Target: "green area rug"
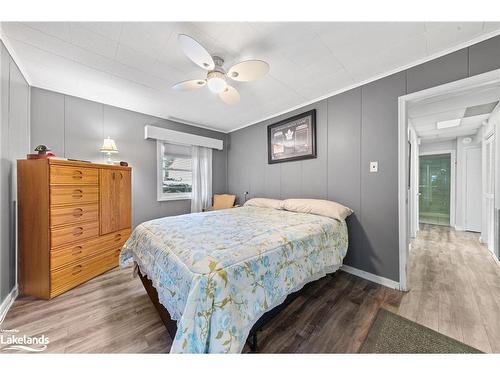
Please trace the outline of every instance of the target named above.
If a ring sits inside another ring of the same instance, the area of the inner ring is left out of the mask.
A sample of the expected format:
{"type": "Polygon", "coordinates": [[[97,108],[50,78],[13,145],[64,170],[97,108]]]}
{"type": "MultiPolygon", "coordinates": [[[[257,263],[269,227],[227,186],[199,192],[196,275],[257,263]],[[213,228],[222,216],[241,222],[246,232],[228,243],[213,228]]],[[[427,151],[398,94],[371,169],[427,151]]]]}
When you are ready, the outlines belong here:
{"type": "Polygon", "coordinates": [[[476,349],[447,336],[397,315],[390,312],[384,309],[380,309],[374,322],[360,350],[360,353],[482,353],[476,349]]]}

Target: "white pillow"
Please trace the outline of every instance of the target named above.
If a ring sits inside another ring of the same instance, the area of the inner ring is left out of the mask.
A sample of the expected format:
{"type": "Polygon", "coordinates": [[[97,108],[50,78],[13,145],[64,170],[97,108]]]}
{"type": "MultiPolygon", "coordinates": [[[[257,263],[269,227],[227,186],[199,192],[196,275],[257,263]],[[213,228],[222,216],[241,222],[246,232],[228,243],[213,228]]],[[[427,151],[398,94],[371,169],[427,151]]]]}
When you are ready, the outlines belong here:
{"type": "Polygon", "coordinates": [[[314,199],[287,199],[283,201],[283,209],[295,212],[315,214],[332,218],[339,220],[344,220],[354,212],[351,209],[336,202],[326,200],[314,199]]]}
{"type": "Polygon", "coordinates": [[[265,208],[272,208],[281,210],[282,208],[283,201],[281,200],[265,198],[252,198],[244,203],[244,206],[251,206],[265,208]]]}

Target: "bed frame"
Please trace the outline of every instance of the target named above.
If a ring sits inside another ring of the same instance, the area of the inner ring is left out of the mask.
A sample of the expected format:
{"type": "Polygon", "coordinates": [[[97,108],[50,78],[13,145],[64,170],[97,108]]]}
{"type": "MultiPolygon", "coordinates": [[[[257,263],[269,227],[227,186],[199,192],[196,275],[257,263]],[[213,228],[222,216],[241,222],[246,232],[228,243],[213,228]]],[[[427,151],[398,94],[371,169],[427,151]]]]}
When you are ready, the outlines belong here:
{"type": "MultiPolygon", "coordinates": [[[[303,289],[300,290],[288,295],[283,303],[263,314],[259,320],[254,324],[249,333],[247,340],[247,342],[252,352],[256,353],[258,349],[257,340],[257,333],[272,319],[298,297],[303,289]]],[[[147,276],[141,274],[140,270],[138,270],[138,274],[152,302],[159,314],[171,338],[174,339],[177,329],[177,324],[175,320],[172,320],[170,315],[166,308],[159,302],[158,294],[151,281],[147,276]]]]}

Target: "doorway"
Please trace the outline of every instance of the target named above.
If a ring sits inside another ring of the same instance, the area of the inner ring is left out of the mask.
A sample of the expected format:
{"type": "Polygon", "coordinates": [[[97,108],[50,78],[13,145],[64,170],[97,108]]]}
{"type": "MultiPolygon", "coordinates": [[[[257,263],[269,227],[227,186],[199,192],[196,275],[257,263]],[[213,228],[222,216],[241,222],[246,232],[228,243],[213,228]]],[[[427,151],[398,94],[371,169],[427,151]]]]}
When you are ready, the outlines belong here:
{"type": "Polygon", "coordinates": [[[488,248],[491,253],[495,254],[495,133],[489,135],[484,144],[485,169],[484,184],[484,197],[485,219],[485,232],[483,235],[488,248]]]}
{"type": "Polygon", "coordinates": [[[451,213],[450,211],[451,205],[451,154],[438,154],[434,155],[421,155],[419,159],[419,223],[449,226],[451,213]]]}
{"type": "MultiPolygon", "coordinates": [[[[443,154],[443,149],[448,150],[453,149],[456,153],[456,166],[451,165],[450,172],[455,168],[457,181],[455,185],[456,197],[454,202],[451,192],[447,203],[440,207],[443,213],[449,204],[448,225],[452,226],[453,215],[451,211],[455,202],[456,208],[454,228],[447,228],[458,233],[465,230],[465,215],[467,210],[466,195],[467,188],[465,180],[467,161],[472,164],[477,158],[473,151],[465,153],[466,149],[477,145],[480,153],[484,145],[484,133],[479,132],[479,128],[484,127],[494,108],[499,108],[500,90],[500,69],[399,97],[398,112],[399,116],[398,145],[399,251],[400,290],[408,290],[407,279],[407,271],[412,231],[414,213],[419,211],[420,196],[416,197],[420,192],[420,181],[413,185],[412,181],[420,179],[420,167],[411,172],[410,158],[415,154],[419,155],[426,148],[443,154]],[[425,108],[428,113],[421,113],[417,116],[412,114],[416,108],[425,108]],[[415,139],[408,137],[412,129],[417,133],[415,139]],[[416,209],[411,209],[413,201],[417,202],[416,209]],[[446,106],[453,101],[454,107],[446,106]],[[428,126],[422,122],[431,122],[428,126]]],[[[484,203],[482,187],[480,192],[469,204],[469,213],[472,208],[480,208],[484,203]]],[[[436,194],[437,184],[433,187],[432,183],[422,189],[432,189],[436,194]]],[[[499,243],[498,238],[493,238],[493,245],[499,243]]],[[[444,214],[441,223],[446,223],[446,214],[444,214]]],[[[490,198],[490,203],[495,202],[497,197],[490,198]]],[[[422,202],[428,206],[433,207],[430,202],[422,202]]],[[[495,156],[490,153],[489,157],[491,161],[495,156]]],[[[495,183],[494,192],[498,189],[495,183]]],[[[446,228],[442,225],[435,228],[446,228]]],[[[493,172],[498,168],[490,168],[493,172]]],[[[479,170],[485,170],[483,165],[479,170]]],[[[474,186],[468,186],[470,191],[474,186]]],[[[479,175],[479,181],[483,180],[479,175]]]]}

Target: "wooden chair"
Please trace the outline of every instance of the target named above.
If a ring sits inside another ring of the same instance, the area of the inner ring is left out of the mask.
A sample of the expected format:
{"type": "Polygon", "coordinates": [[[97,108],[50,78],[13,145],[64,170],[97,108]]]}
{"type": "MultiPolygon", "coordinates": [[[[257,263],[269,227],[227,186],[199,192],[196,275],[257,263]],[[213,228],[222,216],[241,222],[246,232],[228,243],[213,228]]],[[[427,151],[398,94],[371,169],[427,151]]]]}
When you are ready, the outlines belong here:
{"type": "Polygon", "coordinates": [[[207,208],[203,209],[203,211],[207,211],[225,209],[231,208],[235,207],[235,201],[236,197],[235,195],[227,194],[215,194],[213,197],[213,202],[212,207],[207,208]]]}

